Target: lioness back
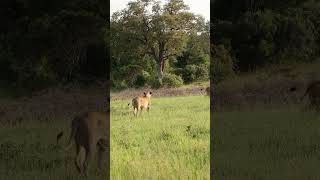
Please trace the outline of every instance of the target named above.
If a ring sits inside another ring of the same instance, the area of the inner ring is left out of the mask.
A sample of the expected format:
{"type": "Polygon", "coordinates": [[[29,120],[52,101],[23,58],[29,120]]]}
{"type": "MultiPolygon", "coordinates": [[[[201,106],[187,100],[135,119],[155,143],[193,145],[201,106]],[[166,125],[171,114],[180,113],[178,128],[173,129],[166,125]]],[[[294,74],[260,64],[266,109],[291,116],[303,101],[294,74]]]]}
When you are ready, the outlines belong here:
{"type": "Polygon", "coordinates": [[[107,123],[107,119],[108,117],[106,112],[89,112],[86,114],[87,118],[86,119],[89,126],[91,126],[95,128],[101,128],[105,130],[106,128],[107,123]]]}
{"type": "Polygon", "coordinates": [[[133,107],[137,108],[142,107],[146,108],[150,105],[151,99],[150,100],[151,95],[151,91],[148,97],[145,92],[145,96],[141,96],[133,98],[132,103],[133,107]]]}
{"type": "Polygon", "coordinates": [[[151,98],[152,92],[148,92],[147,94],[145,91],[143,96],[136,97],[132,99],[132,105],[134,109],[134,115],[137,116],[137,112],[142,110],[143,108],[147,109],[148,113],[150,108],[151,102],[151,98]]]}

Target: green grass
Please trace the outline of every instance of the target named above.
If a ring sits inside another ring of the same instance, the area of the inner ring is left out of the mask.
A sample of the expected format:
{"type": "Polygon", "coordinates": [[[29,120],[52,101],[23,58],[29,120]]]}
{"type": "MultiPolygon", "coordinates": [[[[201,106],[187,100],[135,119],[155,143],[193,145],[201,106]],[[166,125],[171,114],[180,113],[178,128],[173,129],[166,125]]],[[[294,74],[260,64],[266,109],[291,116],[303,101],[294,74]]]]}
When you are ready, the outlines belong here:
{"type": "Polygon", "coordinates": [[[320,179],[319,167],[320,161],[320,116],[311,112],[288,112],[290,111],[274,112],[259,111],[255,112],[218,112],[214,114],[214,132],[215,136],[213,158],[214,156],[214,179],[225,180],[231,180],[235,179],[240,180],[279,180],[288,179],[292,180],[311,179],[320,179]]]}
{"type": "MultiPolygon", "coordinates": [[[[61,122],[45,123],[36,122],[20,124],[19,127],[1,127],[0,132],[1,141],[0,142],[0,180],[48,180],[46,179],[54,180],[78,180],[85,179],[100,180],[106,178],[106,171],[102,172],[102,174],[98,174],[95,170],[97,165],[96,158],[91,164],[90,177],[86,178],[79,176],[74,164],[75,149],[72,149],[68,152],[62,151],[60,147],[56,145],[56,134],[62,129],[67,129],[70,124],[70,120],[67,120],[62,123],[61,122]]],[[[68,128],[62,140],[64,145],[70,132],[68,128]]]]}
{"type": "Polygon", "coordinates": [[[149,114],[145,111],[137,118],[133,117],[133,112],[132,108],[127,106],[128,101],[117,101],[111,102],[111,179],[162,179],[166,180],[171,179],[209,179],[210,157],[210,149],[209,145],[210,131],[210,119],[209,98],[202,96],[191,96],[187,97],[161,98],[153,98],[151,108],[149,114]]]}

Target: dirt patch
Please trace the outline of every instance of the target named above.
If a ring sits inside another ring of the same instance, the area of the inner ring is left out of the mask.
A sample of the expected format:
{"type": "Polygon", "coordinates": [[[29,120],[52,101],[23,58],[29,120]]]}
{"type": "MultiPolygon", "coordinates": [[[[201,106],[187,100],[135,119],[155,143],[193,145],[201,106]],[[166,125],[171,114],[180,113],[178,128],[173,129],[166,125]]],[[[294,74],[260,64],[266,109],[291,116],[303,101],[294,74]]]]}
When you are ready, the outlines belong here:
{"type": "Polygon", "coordinates": [[[292,106],[306,106],[308,103],[308,98],[301,100],[308,84],[320,79],[320,74],[318,70],[320,67],[320,63],[313,63],[315,64],[310,64],[298,66],[282,67],[275,67],[249,74],[240,76],[235,79],[226,81],[216,85],[210,85],[216,89],[212,92],[214,97],[210,99],[215,111],[230,110],[242,110],[256,108],[258,107],[275,109],[292,106]]]}
{"type": "Polygon", "coordinates": [[[187,96],[204,95],[206,86],[195,86],[191,87],[173,88],[149,89],[151,88],[139,89],[129,89],[121,91],[122,92],[111,93],[111,100],[124,100],[131,99],[137,96],[143,95],[143,92],[151,91],[153,97],[163,97],[182,96],[187,96]]]}
{"type": "Polygon", "coordinates": [[[15,126],[24,121],[62,121],[71,120],[77,114],[86,111],[105,111],[107,106],[107,95],[105,86],[100,86],[98,87],[93,87],[84,89],[78,88],[71,88],[68,90],[63,90],[56,88],[46,90],[33,95],[32,97],[26,97],[14,99],[0,99],[0,124],[3,125],[15,126]]]}

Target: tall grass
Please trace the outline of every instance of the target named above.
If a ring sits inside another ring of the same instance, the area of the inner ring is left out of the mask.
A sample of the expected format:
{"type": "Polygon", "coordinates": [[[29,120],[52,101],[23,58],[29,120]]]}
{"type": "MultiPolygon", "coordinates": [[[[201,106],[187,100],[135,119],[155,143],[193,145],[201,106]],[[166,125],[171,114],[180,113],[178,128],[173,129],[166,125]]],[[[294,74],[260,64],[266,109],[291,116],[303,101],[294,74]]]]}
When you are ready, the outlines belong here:
{"type": "Polygon", "coordinates": [[[160,98],[153,98],[151,108],[149,114],[145,111],[137,118],[133,117],[133,112],[132,108],[127,106],[129,101],[111,101],[111,179],[209,179],[210,155],[209,145],[210,131],[210,119],[209,98],[202,96],[190,96],[188,97],[160,98]]]}
{"type": "Polygon", "coordinates": [[[220,112],[214,113],[214,149],[213,153],[214,161],[214,179],[225,180],[237,179],[238,180],[273,180],[288,179],[292,180],[309,179],[320,179],[319,167],[320,161],[320,118],[319,114],[312,112],[274,111],[260,111],[246,112],[220,112]]]}
{"type": "Polygon", "coordinates": [[[0,131],[0,180],[42,180],[46,179],[55,180],[72,180],[91,179],[95,180],[106,179],[106,169],[99,174],[96,170],[97,168],[97,159],[91,162],[91,166],[88,178],[80,176],[76,170],[74,163],[75,151],[74,147],[67,152],[63,151],[60,146],[56,146],[56,134],[62,129],[66,130],[65,135],[62,140],[64,145],[69,134],[70,130],[69,131],[70,120],[66,120],[65,122],[37,122],[37,121],[19,124],[18,126],[12,127],[1,126],[0,131]]]}

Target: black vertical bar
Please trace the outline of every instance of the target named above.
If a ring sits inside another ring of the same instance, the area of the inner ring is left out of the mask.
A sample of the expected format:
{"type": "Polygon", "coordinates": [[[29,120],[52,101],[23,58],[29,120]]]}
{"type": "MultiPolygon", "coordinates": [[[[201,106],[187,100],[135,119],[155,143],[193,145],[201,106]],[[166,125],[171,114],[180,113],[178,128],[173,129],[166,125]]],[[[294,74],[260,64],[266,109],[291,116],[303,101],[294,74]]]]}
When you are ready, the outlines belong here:
{"type": "Polygon", "coordinates": [[[107,25],[107,30],[106,47],[106,77],[107,75],[106,95],[107,103],[106,101],[107,107],[107,128],[108,136],[107,157],[107,162],[106,166],[107,172],[107,178],[105,179],[109,180],[110,178],[110,136],[110,89],[111,83],[110,77],[111,67],[110,60],[111,62],[110,51],[110,2],[109,0],[105,0],[106,2],[106,9],[107,19],[106,17],[107,25]]]}
{"type": "MultiPolygon", "coordinates": [[[[210,179],[214,179],[214,145],[213,141],[214,139],[214,123],[213,125],[214,119],[214,108],[213,104],[214,100],[214,96],[213,91],[214,87],[213,80],[211,76],[211,70],[212,72],[211,65],[210,66],[210,179]]],[[[210,65],[211,64],[213,60],[212,57],[213,57],[211,53],[213,52],[211,49],[213,45],[213,29],[212,25],[214,13],[213,14],[214,6],[214,0],[210,0],[210,65]]]]}

